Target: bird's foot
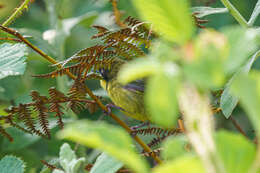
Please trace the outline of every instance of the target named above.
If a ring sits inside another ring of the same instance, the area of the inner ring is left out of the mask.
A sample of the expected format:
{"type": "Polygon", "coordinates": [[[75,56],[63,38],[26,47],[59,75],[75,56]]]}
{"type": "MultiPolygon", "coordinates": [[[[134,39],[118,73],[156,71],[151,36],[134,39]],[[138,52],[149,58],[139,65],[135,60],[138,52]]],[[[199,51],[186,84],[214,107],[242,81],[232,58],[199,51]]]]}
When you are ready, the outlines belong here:
{"type": "Polygon", "coordinates": [[[120,110],[125,111],[120,107],[115,105],[110,103],[111,104],[106,104],[105,106],[107,110],[108,111],[103,111],[105,115],[110,115],[112,111],[111,108],[116,108],[120,110]]]}

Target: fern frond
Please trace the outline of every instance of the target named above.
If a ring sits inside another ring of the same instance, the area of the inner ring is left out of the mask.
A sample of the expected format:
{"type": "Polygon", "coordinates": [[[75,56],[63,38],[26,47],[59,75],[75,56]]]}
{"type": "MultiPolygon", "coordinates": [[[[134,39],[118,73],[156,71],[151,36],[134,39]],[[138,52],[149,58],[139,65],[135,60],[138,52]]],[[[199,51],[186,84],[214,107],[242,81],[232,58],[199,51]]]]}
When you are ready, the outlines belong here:
{"type": "Polygon", "coordinates": [[[133,131],[134,134],[147,135],[159,135],[168,136],[173,135],[179,132],[179,130],[177,129],[164,129],[157,127],[147,127],[149,128],[140,129],[133,131]]]}
{"type": "Polygon", "coordinates": [[[8,134],[4,128],[0,125],[0,134],[1,134],[5,137],[11,142],[13,141],[13,138],[8,134]]]}
{"type": "Polygon", "coordinates": [[[49,89],[49,91],[50,99],[49,97],[50,102],[49,111],[52,112],[56,113],[55,115],[58,119],[57,123],[61,129],[64,127],[64,124],[62,120],[62,116],[64,113],[62,111],[63,107],[61,106],[59,102],[64,102],[68,100],[68,98],[62,93],[57,90],[53,87],[49,89]]]}
{"type": "Polygon", "coordinates": [[[34,118],[31,116],[31,112],[27,105],[23,104],[19,104],[19,106],[18,119],[19,119],[24,122],[24,123],[30,132],[33,134],[33,133],[38,135],[40,136],[44,136],[40,131],[36,129],[35,124],[34,118]]]}
{"type": "Polygon", "coordinates": [[[38,92],[36,91],[32,91],[31,93],[32,101],[34,101],[34,106],[33,104],[34,111],[37,111],[38,113],[39,122],[42,129],[47,138],[49,139],[51,138],[48,119],[48,113],[47,115],[48,110],[46,106],[44,104],[48,103],[48,98],[44,96],[40,96],[38,92]]]}

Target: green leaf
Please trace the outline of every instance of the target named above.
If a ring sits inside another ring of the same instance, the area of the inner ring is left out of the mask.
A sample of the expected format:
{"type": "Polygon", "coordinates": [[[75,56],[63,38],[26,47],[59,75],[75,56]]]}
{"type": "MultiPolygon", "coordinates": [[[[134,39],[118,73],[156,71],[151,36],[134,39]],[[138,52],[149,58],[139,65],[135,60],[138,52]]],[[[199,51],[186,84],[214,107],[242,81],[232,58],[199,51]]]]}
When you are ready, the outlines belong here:
{"type": "Polygon", "coordinates": [[[58,133],[58,137],[69,139],[78,143],[83,144],[87,146],[99,149],[106,152],[120,161],[133,170],[138,173],[148,173],[148,168],[146,162],[140,156],[140,155],[135,152],[132,146],[132,141],[130,137],[123,129],[101,122],[96,122],[84,121],[80,120],[82,121],[77,121],[66,126],[64,130],[58,133]]]}
{"type": "Polygon", "coordinates": [[[73,151],[67,143],[65,143],[61,146],[60,150],[60,154],[59,160],[60,164],[66,172],[71,173],[77,173],[82,163],[84,163],[85,159],[86,158],[81,158],[77,159],[76,156],[75,152],[73,151]]]}
{"type": "Polygon", "coordinates": [[[179,78],[176,74],[175,72],[175,68],[173,65],[172,67],[170,63],[168,64],[168,68],[165,64],[165,70],[169,70],[169,73],[165,72],[160,72],[150,77],[148,81],[148,85],[146,89],[145,97],[145,101],[147,109],[150,114],[151,118],[151,121],[155,123],[164,127],[171,128],[175,126],[177,118],[178,118],[178,114],[177,95],[179,87],[179,78]]]}
{"type": "Polygon", "coordinates": [[[5,150],[6,151],[15,151],[20,150],[31,145],[36,142],[40,139],[40,137],[36,135],[32,135],[27,133],[25,133],[15,128],[8,128],[7,131],[14,139],[14,140],[10,145],[10,142],[6,139],[4,139],[1,145],[5,150]],[[22,141],[24,142],[21,142],[22,141]]]}
{"type": "Polygon", "coordinates": [[[155,168],[154,167],[153,173],[206,173],[206,172],[201,162],[198,158],[189,156],[182,156],[184,157],[179,157],[178,159],[171,161],[165,163],[160,165],[155,168]]]}
{"type": "Polygon", "coordinates": [[[213,14],[226,13],[228,12],[227,8],[215,8],[203,6],[199,7],[192,7],[191,9],[193,13],[197,13],[196,16],[200,18],[205,16],[213,14]]]}
{"type": "Polygon", "coordinates": [[[143,19],[148,21],[152,23],[154,28],[158,33],[162,33],[164,38],[170,41],[176,42],[180,44],[184,43],[190,39],[193,33],[194,28],[193,27],[193,23],[189,9],[189,5],[188,0],[134,0],[133,2],[139,13],[143,19]]]}
{"type": "Polygon", "coordinates": [[[248,115],[248,116],[256,131],[257,136],[260,136],[260,106],[259,108],[260,102],[260,73],[258,73],[254,71],[252,71],[248,76],[244,74],[239,75],[234,81],[231,87],[231,92],[235,94],[235,96],[239,97],[241,104],[245,110],[248,115]]]}
{"type": "Polygon", "coordinates": [[[163,147],[162,154],[162,158],[164,158],[164,160],[168,160],[167,161],[176,159],[186,154],[191,154],[189,153],[188,153],[186,148],[188,143],[187,138],[184,136],[175,136],[167,139],[163,144],[162,149],[163,147]]]}
{"type": "Polygon", "coordinates": [[[0,171],[4,173],[23,173],[25,170],[25,166],[24,162],[20,159],[14,156],[8,155],[4,157],[0,160],[0,171]]]}
{"type": "Polygon", "coordinates": [[[253,162],[255,158],[256,153],[256,149],[253,143],[252,143],[243,136],[241,134],[237,134],[225,131],[219,131],[216,136],[216,144],[219,155],[224,164],[226,171],[226,173],[243,173],[248,172],[248,170],[253,162]]]}
{"type": "Polygon", "coordinates": [[[258,16],[259,16],[260,12],[260,0],[258,0],[253,11],[249,20],[248,23],[249,26],[253,26],[254,23],[258,16]]]}
{"type": "Polygon", "coordinates": [[[27,53],[27,49],[25,45],[23,44],[18,43],[16,44],[5,43],[0,45],[0,79],[4,78],[8,76],[18,75],[22,75],[24,73],[26,66],[25,60],[26,60],[27,53]]]}
{"type": "Polygon", "coordinates": [[[229,54],[228,58],[225,63],[225,69],[228,74],[233,73],[237,71],[249,58],[251,56],[256,52],[258,47],[257,48],[256,36],[258,35],[257,30],[250,29],[246,29],[238,26],[234,26],[230,27],[226,27],[222,29],[223,34],[227,37],[229,45],[229,54]]]}
{"type": "Polygon", "coordinates": [[[185,76],[191,81],[201,88],[208,89],[215,89],[221,87],[225,81],[224,62],[227,56],[228,56],[227,41],[224,35],[220,33],[213,30],[206,30],[200,34],[194,42],[193,51],[192,49],[194,55],[187,59],[185,63],[183,68],[185,76]]]}
{"type": "Polygon", "coordinates": [[[102,153],[97,159],[95,163],[91,169],[90,173],[105,173],[103,172],[110,173],[114,173],[118,171],[123,165],[123,163],[117,160],[105,153],[102,153]]]}
{"type": "Polygon", "coordinates": [[[160,65],[159,62],[152,60],[146,59],[148,58],[144,58],[142,59],[138,59],[130,62],[124,65],[118,75],[118,79],[122,84],[126,84],[132,81],[139,79],[144,78],[151,75],[156,73],[157,72],[160,65]]]}
{"type": "Polygon", "coordinates": [[[238,77],[241,73],[245,74],[249,74],[248,73],[252,66],[255,60],[259,55],[258,55],[260,51],[259,51],[253,55],[248,61],[240,70],[236,72],[228,82],[226,85],[224,90],[221,96],[220,103],[220,107],[223,113],[226,118],[229,118],[232,113],[238,102],[238,98],[230,93],[230,88],[232,84],[234,79],[238,77]]]}

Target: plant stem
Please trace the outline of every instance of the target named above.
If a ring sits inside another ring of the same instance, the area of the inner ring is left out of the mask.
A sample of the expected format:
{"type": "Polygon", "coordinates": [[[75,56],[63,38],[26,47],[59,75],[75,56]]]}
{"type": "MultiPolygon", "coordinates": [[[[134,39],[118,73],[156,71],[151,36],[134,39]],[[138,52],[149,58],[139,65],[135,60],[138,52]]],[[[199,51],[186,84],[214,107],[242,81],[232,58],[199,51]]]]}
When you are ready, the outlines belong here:
{"type": "Polygon", "coordinates": [[[234,17],[241,26],[245,27],[249,27],[249,25],[248,25],[246,20],[244,18],[235,7],[231,4],[229,0],[221,0],[221,1],[225,7],[229,10],[230,14],[234,17]]]}
{"type": "Polygon", "coordinates": [[[121,14],[117,7],[118,4],[117,3],[118,0],[111,0],[112,5],[113,7],[113,11],[115,18],[115,22],[118,26],[123,27],[127,26],[123,23],[122,23],[120,19],[121,15],[121,14]]]}
{"type": "MultiPolygon", "coordinates": [[[[45,59],[51,63],[53,64],[57,64],[58,62],[35,46],[26,39],[18,32],[14,30],[0,25],[0,29],[18,38],[28,46],[33,49],[33,50],[39,54],[45,59]]],[[[160,164],[162,162],[158,156],[154,153],[153,152],[150,147],[143,142],[137,135],[133,136],[133,137],[140,146],[147,152],[152,153],[151,155],[156,162],[160,164]]],[[[86,86],[86,91],[91,98],[96,102],[103,111],[108,112],[108,111],[107,107],[103,105],[101,101],[96,97],[90,89],[86,86]]],[[[121,126],[129,133],[133,132],[132,131],[131,128],[129,128],[127,124],[118,118],[115,114],[111,113],[109,115],[121,126]]],[[[75,80],[76,78],[72,73],[68,72],[67,71],[67,75],[71,78],[75,80]]],[[[57,65],[58,68],[62,68],[62,65],[60,64],[57,65]]]]}
{"type": "Polygon", "coordinates": [[[245,132],[235,119],[234,119],[232,115],[228,118],[232,121],[232,122],[235,127],[241,134],[247,138],[248,138],[248,137],[245,132]]]}
{"type": "Polygon", "coordinates": [[[29,2],[30,4],[30,0],[24,0],[24,2],[17,8],[16,9],[8,19],[6,20],[5,21],[2,25],[3,26],[7,27],[5,26],[7,26],[14,21],[17,16],[18,18],[18,15],[22,14],[22,12],[26,7],[27,9],[29,2]]]}

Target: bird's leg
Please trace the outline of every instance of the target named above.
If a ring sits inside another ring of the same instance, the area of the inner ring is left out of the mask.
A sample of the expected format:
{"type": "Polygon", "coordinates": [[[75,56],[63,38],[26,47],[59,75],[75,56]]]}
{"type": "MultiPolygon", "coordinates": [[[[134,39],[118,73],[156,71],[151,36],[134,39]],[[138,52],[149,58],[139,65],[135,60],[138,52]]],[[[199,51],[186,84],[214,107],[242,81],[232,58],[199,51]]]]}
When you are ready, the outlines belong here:
{"type": "Polygon", "coordinates": [[[111,108],[116,108],[122,111],[124,111],[124,109],[120,107],[110,103],[105,105],[107,109],[107,111],[103,111],[106,115],[110,115],[111,111],[112,113],[111,108]]]}

